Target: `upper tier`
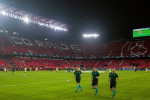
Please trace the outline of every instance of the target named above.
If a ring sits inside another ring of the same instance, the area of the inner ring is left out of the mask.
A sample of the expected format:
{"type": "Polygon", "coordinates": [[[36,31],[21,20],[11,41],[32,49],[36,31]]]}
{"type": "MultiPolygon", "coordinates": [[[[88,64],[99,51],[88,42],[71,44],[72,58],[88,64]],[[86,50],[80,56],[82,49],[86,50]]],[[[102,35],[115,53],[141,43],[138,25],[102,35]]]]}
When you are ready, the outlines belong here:
{"type": "Polygon", "coordinates": [[[15,55],[37,56],[48,57],[71,58],[97,58],[114,57],[141,56],[148,56],[150,53],[150,46],[149,44],[150,40],[137,40],[131,41],[117,42],[103,43],[92,45],[83,44],[75,43],[58,42],[35,40],[30,38],[26,38],[19,36],[15,35],[11,35],[2,33],[0,33],[0,55],[6,54],[15,55]]]}

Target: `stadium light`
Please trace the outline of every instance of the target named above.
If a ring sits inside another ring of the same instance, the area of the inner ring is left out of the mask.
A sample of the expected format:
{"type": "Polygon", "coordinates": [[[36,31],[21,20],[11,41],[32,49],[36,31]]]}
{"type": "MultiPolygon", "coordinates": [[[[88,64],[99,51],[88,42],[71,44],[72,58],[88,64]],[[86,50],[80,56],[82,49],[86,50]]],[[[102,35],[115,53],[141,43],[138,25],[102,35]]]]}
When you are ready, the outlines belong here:
{"type": "Polygon", "coordinates": [[[86,38],[98,38],[99,36],[100,35],[96,33],[93,33],[89,34],[83,34],[83,37],[86,38]]]}
{"type": "Polygon", "coordinates": [[[39,23],[40,27],[41,26],[45,25],[43,23],[39,23]]]}
{"type": "Polygon", "coordinates": [[[3,15],[4,15],[8,14],[4,11],[1,11],[2,16],[3,15]]]}
{"type": "Polygon", "coordinates": [[[60,31],[66,31],[64,32],[68,31],[68,27],[69,27],[67,24],[53,20],[52,19],[44,18],[44,17],[32,14],[25,11],[20,10],[16,8],[7,6],[7,5],[0,3],[0,15],[2,15],[10,17],[17,19],[19,19],[27,23],[30,23],[28,22],[32,23],[37,24],[41,26],[45,26],[45,27],[60,31]],[[27,16],[28,15],[30,16],[27,16]]]}
{"type": "Polygon", "coordinates": [[[30,21],[28,17],[24,17],[23,20],[24,22],[29,23],[29,21],[30,21]]]}

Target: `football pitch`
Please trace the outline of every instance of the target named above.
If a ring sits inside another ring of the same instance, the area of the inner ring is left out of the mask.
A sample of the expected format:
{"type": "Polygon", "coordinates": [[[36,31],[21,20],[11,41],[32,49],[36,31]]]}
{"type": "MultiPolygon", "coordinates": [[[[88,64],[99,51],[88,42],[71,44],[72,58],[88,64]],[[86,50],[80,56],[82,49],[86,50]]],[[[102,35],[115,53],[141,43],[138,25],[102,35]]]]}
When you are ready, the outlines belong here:
{"type": "Polygon", "coordinates": [[[92,82],[90,81],[91,77],[91,73],[83,73],[81,79],[81,85],[83,89],[82,93],[79,88],[78,93],[75,93],[76,88],[77,84],[76,83],[75,78],[72,72],[68,72],[62,71],[57,72],[53,71],[54,72],[48,71],[42,71],[34,72],[36,71],[29,72],[28,70],[26,77],[23,71],[17,71],[14,75],[10,72],[5,72],[7,73],[0,72],[0,100],[115,100],[150,100],[150,73],[147,73],[147,74],[143,71],[139,71],[135,72],[131,71],[116,71],[120,78],[119,82],[117,84],[116,94],[115,98],[112,98],[112,91],[110,91],[108,79],[109,72],[105,73],[100,73],[101,77],[99,80],[98,96],[95,96],[95,89],[91,89],[91,84],[92,82]],[[69,82],[66,81],[69,80],[69,82]]]}

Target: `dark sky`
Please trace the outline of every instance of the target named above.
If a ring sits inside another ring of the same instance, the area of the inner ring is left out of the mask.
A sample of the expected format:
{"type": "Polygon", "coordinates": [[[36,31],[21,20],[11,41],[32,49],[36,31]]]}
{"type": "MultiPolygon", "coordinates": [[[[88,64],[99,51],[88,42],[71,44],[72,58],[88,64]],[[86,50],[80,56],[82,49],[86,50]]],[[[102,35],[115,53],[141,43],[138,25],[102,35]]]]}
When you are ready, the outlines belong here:
{"type": "Polygon", "coordinates": [[[123,38],[128,39],[132,37],[132,29],[135,28],[139,28],[150,27],[150,9],[148,1],[144,1],[144,0],[140,1],[140,2],[136,0],[132,1],[133,0],[127,1],[129,0],[0,0],[0,2],[4,3],[10,6],[16,7],[16,8],[30,12],[45,17],[61,21],[68,24],[72,26],[72,27],[69,31],[70,37],[74,37],[78,38],[85,32],[96,32],[100,34],[101,38],[101,40],[116,40],[121,39],[123,38]]]}

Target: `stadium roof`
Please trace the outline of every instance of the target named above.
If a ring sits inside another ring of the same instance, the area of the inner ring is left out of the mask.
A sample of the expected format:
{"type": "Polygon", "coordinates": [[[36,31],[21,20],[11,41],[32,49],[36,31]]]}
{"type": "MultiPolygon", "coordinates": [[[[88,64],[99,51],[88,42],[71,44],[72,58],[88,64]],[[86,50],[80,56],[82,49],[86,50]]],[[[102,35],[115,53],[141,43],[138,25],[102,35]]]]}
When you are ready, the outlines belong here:
{"type": "Polygon", "coordinates": [[[47,27],[55,30],[64,31],[68,31],[69,27],[70,26],[66,24],[58,21],[53,20],[48,18],[44,18],[44,17],[33,14],[22,10],[16,9],[18,8],[11,7],[2,3],[0,3],[0,14],[6,16],[7,16],[18,19],[22,20],[28,23],[32,23],[47,27]]]}

